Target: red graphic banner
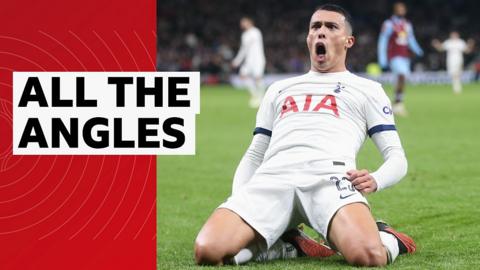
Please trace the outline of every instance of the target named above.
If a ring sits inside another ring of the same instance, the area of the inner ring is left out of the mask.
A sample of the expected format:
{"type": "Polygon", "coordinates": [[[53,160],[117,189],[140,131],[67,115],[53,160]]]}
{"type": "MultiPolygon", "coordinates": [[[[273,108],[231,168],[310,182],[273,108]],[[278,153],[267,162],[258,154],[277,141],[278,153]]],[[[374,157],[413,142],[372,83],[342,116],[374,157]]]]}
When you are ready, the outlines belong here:
{"type": "Polygon", "coordinates": [[[92,0],[80,1],[62,1],[58,0],[38,1],[3,1],[0,13],[0,269],[156,269],[156,156],[12,156],[12,71],[154,71],[156,51],[156,4],[154,0],[131,1],[92,0]]]}

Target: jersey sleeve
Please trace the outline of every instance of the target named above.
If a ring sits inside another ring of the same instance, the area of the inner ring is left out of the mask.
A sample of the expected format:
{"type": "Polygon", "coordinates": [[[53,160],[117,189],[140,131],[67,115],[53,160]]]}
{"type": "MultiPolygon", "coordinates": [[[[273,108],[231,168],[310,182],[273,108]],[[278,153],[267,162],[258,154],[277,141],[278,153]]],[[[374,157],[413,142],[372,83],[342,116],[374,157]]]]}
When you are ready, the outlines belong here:
{"type": "Polygon", "coordinates": [[[385,21],[382,26],[382,28],[379,36],[377,49],[377,53],[379,64],[382,67],[386,67],[388,63],[388,59],[387,52],[388,42],[393,32],[393,28],[392,24],[388,21],[385,21]]]}
{"type": "Polygon", "coordinates": [[[246,33],[243,33],[241,37],[241,43],[240,48],[237,54],[233,60],[232,63],[234,66],[238,66],[243,62],[246,57],[247,52],[248,42],[246,33]]]}
{"type": "Polygon", "coordinates": [[[265,153],[268,147],[270,141],[270,137],[264,136],[254,136],[250,146],[247,150],[240,162],[235,172],[232,188],[232,194],[234,194],[239,190],[247,183],[249,182],[255,172],[263,161],[265,153]]]}
{"type": "Polygon", "coordinates": [[[444,51],[449,49],[450,42],[448,41],[450,40],[445,40],[447,41],[442,42],[441,46],[444,51]]]}
{"type": "Polygon", "coordinates": [[[467,43],[463,40],[460,40],[459,45],[460,43],[460,48],[462,52],[466,52],[468,49],[467,43]]]}
{"type": "Polygon", "coordinates": [[[408,40],[408,45],[411,50],[418,56],[423,56],[423,51],[417,41],[415,37],[413,27],[410,22],[407,26],[408,32],[407,30],[408,40]]]}
{"type": "Polygon", "coordinates": [[[394,131],[389,132],[382,132],[376,133],[371,137],[374,143],[382,155],[384,162],[377,170],[371,173],[371,175],[377,183],[377,192],[388,187],[392,186],[397,183],[406,175],[408,168],[408,164],[398,133],[394,131]]]}
{"type": "Polygon", "coordinates": [[[373,94],[368,96],[364,106],[365,106],[365,115],[367,126],[367,132],[370,137],[374,134],[380,132],[392,130],[396,130],[393,114],[391,103],[381,86],[378,86],[376,90],[373,94]]]}
{"type": "Polygon", "coordinates": [[[395,125],[392,111],[390,101],[382,88],[379,85],[376,93],[369,98],[365,105],[368,134],[371,138],[382,155],[384,160],[383,164],[375,171],[371,173],[377,184],[377,191],[384,189],[395,184],[403,178],[407,172],[408,164],[395,125]]]}
{"type": "Polygon", "coordinates": [[[253,135],[262,134],[270,137],[272,134],[273,124],[275,116],[275,110],[274,106],[275,92],[272,86],[270,86],[266,93],[264,97],[257,113],[256,119],[256,123],[253,135]]]}

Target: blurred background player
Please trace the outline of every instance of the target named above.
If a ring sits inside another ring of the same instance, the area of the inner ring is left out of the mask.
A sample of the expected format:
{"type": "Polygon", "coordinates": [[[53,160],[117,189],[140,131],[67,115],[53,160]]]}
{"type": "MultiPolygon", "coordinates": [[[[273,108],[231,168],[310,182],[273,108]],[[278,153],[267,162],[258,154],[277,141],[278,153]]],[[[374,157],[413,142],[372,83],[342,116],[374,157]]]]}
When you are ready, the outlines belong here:
{"type": "Polygon", "coordinates": [[[423,55],[423,51],[416,41],[411,23],[405,18],[407,11],[406,5],[401,2],[396,2],[393,7],[394,15],[383,23],[378,42],[378,60],[381,67],[385,69],[389,66],[392,72],[397,75],[397,80],[395,88],[395,97],[393,107],[393,112],[400,116],[406,116],[407,112],[403,103],[403,99],[406,77],[410,72],[410,54],[409,50],[413,51],[416,55],[421,56],[423,55]]]}
{"type": "Polygon", "coordinates": [[[250,97],[249,106],[256,109],[260,104],[264,94],[264,89],[263,76],[266,62],[264,52],[263,39],[261,31],[257,28],[256,28],[252,19],[248,17],[243,17],[240,21],[240,26],[243,32],[241,38],[241,45],[238,53],[232,62],[233,67],[238,68],[241,64],[240,71],[240,75],[245,85],[250,93],[250,97]]]}
{"type": "Polygon", "coordinates": [[[473,51],[474,44],[474,40],[470,39],[466,42],[460,38],[460,34],[456,31],[452,31],[449,35],[449,39],[445,40],[442,44],[437,38],[432,41],[432,45],[436,50],[441,51],[446,51],[446,55],[447,73],[451,76],[452,82],[453,91],[457,94],[461,93],[462,89],[461,79],[463,70],[463,53],[469,53],[473,51]]]}

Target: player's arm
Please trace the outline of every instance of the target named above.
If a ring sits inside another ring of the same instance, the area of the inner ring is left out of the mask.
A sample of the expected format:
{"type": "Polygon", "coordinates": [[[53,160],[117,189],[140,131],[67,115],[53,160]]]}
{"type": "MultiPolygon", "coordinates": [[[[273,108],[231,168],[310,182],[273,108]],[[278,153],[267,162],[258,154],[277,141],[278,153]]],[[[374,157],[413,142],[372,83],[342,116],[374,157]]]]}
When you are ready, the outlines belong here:
{"type": "Polygon", "coordinates": [[[408,27],[407,35],[408,39],[408,45],[411,50],[418,56],[423,56],[423,51],[417,41],[415,37],[413,28],[411,24],[409,24],[408,27]]]}
{"type": "Polygon", "coordinates": [[[351,170],[347,172],[347,174],[354,187],[359,191],[366,194],[381,190],[393,185],[400,181],[407,174],[408,164],[398,134],[395,130],[385,130],[387,131],[378,132],[372,135],[372,139],[377,148],[381,153],[384,160],[383,164],[375,171],[371,173],[367,170],[364,169],[360,170],[351,170]]]}
{"type": "Polygon", "coordinates": [[[241,43],[240,49],[235,57],[232,62],[232,64],[234,67],[238,67],[243,62],[246,57],[248,45],[246,33],[242,34],[241,43]]]}
{"type": "Polygon", "coordinates": [[[264,158],[265,153],[268,148],[272,132],[274,113],[273,100],[272,95],[275,91],[268,89],[257,113],[256,126],[253,133],[254,136],[250,145],[240,162],[234,176],[232,190],[232,194],[234,194],[250,180],[255,172],[262,163],[264,158]]]}
{"type": "Polygon", "coordinates": [[[392,24],[388,21],[387,21],[383,23],[382,29],[379,36],[377,50],[379,64],[382,68],[386,68],[388,64],[387,53],[388,42],[393,32],[393,28],[392,24]]]}
{"type": "Polygon", "coordinates": [[[433,47],[438,51],[444,51],[444,43],[441,42],[437,39],[433,39],[431,43],[432,47],[433,47]]]}
{"type": "Polygon", "coordinates": [[[232,194],[236,193],[239,189],[247,183],[251,178],[263,161],[264,155],[268,147],[270,140],[270,136],[262,134],[255,134],[249,147],[244,155],[241,160],[237,168],[234,176],[232,190],[232,194]]]}
{"type": "Polygon", "coordinates": [[[470,39],[472,38],[468,39],[466,45],[466,49],[463,51],[468,54],[473,52],[475,46],[475,42],[474,39],[470,39]]]}
{"type": "Polygon", "coordinates": [[[408,168],[408,163],[397,131],[392,130],[392,131],[379,132],[372,136],[372,140],[382,155],[384,162],[375,172],[371,173],[371,176],[375,179],[377,186],[376,191],[384,189],[397,183],[406,175],[408,168]]]}
{"type": "Polygon", "coordinates": [[[365,115],[367,126],[367,133],[372,139],[377,148],[380,152],[384,160],[383,164],[375,171],[371,173],[367,170],[351,170],[347,172],[348,178],[356,189],[364,194],[366,194],[380,190],[393,185],[402,179],[406,174],[408,165],[396,128],[391,108],[390,101],[379,84],[376,89],[372,87],[374,92],[368,96],[364,106],[365,115]]]}

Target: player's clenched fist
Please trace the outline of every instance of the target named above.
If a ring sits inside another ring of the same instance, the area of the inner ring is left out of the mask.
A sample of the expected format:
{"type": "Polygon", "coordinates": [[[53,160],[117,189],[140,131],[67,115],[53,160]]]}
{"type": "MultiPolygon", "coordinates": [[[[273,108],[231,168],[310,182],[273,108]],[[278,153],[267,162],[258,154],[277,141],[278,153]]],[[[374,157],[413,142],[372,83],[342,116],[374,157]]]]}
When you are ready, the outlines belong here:
{"type": "Polygon", "coordinates": [[[368,170],[364,169],[360,170],[351,170],[347,171],[347,173],[349,180],[355,188],[356,189],[363,194],[368,194],[376,191],[377,187],[377,184],[375,179],[369,174],[368,170]]]}

